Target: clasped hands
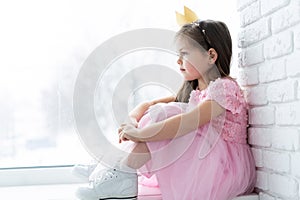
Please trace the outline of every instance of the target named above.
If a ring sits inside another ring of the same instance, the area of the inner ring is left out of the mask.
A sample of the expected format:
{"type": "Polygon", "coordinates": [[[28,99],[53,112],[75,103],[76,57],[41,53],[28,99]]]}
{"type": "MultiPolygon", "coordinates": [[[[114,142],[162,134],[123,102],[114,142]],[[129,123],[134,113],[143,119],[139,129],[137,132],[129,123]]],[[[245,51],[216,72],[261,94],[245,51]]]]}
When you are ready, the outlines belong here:
{"type": "Polygon", "coordinates": [[[125,123],[121,124],[120,128],[118,129],[119,139],[119,143],[121,143],[123,141],[128,141],[130,140],[134,142],[141,142],[140,133],[140,129],[136,128],[138,127],[138,123],[136,119],[132,118],[129,117],[127,121],[125,123]]]}

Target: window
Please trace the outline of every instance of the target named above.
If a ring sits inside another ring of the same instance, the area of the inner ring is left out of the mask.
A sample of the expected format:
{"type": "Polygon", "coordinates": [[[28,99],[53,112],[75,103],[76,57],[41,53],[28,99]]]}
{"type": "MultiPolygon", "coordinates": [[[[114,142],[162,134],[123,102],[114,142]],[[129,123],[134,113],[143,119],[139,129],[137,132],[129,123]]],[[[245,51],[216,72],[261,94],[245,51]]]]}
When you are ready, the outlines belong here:
{"type": "MultiPolygon", "coordinates": [[[[0,64],[0,160],[0,169],[52,166],[67,166],[75,164],[88,162],[91,158],[80,142],[76,132],[73,115],[72,104],[74,85],[80,69],[85,60],[92,51],[103,42],[115,35],[132,29],[153,27],[174,30],[178,29],[175,18],[175,10],[182,11],[184,4],[194,10],[200,18],[210,18],[223,20],[228,24],[235,42],[236,38],[237,16],[232,14],[236,9],[234,0],[222,2],[216,0],[212,1],[202,2],[192,0],[188,1],[176,2],[171,0],[165,1],[154,1],[138,0],[120,1],[116,0],[108,1],[89,0],[63,1],[15,0],[0,2],[0,21],[1,25],[0,50],[1,57],[0,64]],[[221,3],[225,6],[217,5],[221,3]],[[222,11],[217,10],[222,7],[222,11]]],[[[142,89],[136,93],[141,95],[136,100],[131,100],[131,105],[141,101],[141,97],[150,98],[158,94],[170,94],[168,90],[158,85],[151,85],[155,92],[148,94],[142,89]]],[[[150,52],[145,51],[145,56],[150,52]]],[[[149,85],[142,88],[146,89],[149,85]]]]}

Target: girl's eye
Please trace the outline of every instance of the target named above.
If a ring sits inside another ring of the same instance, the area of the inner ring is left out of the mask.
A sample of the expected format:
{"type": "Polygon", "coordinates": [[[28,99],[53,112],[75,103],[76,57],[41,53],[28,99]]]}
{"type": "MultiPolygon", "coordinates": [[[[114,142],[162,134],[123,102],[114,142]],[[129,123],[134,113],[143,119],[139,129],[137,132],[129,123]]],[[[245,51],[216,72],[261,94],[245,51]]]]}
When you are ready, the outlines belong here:
{"type": "Polygon", "coordinates": [[[186,52],[180,52],[179,55],[179,56],[183,57],[181,56],[185,56],[189,54],[186,52]]]}

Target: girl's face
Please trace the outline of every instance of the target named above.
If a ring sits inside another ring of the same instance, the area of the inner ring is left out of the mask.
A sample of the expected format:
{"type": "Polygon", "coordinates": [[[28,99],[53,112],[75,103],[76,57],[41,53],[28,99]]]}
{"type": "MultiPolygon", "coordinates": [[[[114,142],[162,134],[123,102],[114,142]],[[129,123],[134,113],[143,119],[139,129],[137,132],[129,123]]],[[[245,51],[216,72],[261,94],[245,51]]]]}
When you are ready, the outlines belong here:
{"type": "Polygon", "coordinates": [[[176,45],[178,53],[178,58],[177,62],[180,68],[180,70],[183,75],[185,79],[185,80],[190,81],[198,79],[205,79],[205,75],[209,68],[210,68],[209,61],[209,56],[207,52],[203,49],[202,51],[200,46],[200,44],[198,48],[196,45],[191,45],[189,41],[185,38],[179,37],[176,41],[176,45]]]}

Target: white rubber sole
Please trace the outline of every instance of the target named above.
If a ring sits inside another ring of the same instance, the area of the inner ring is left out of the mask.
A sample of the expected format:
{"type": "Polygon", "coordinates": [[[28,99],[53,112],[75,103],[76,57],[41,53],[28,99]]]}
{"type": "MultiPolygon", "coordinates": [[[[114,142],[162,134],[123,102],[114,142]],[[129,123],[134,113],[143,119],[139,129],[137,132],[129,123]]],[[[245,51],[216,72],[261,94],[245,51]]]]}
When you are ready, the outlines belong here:
{"type": "Polygon", "coordinates": [[[103,198],[99,198],[99,200],[137,200],[137,196],[132,196],[130,197],[113,197],[103,198]]]}

